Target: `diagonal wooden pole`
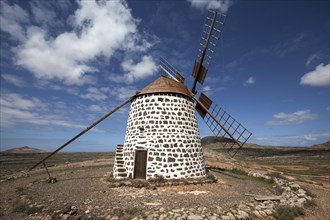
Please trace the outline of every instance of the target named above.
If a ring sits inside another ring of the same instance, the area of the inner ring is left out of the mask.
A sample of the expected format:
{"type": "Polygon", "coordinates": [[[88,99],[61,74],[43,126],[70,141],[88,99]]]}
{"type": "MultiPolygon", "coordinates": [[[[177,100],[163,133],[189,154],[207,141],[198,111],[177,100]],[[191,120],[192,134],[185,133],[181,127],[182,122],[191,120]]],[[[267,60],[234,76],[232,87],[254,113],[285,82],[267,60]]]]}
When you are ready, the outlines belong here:
{"type": "Polygon", "coordinates": [[[132,101],[135,96],[133,96],[127,100],[108,113],[99,119],[91,125],[86,128],[86,129],[82,131],[74,137],[61,146],[44,158],[37,163],[28,170],[30,171],[36,167],[41,164],[59,151],[77,139],[88,131],[92,128],[94,127],[109,116],[128,103],[132,101]]]}

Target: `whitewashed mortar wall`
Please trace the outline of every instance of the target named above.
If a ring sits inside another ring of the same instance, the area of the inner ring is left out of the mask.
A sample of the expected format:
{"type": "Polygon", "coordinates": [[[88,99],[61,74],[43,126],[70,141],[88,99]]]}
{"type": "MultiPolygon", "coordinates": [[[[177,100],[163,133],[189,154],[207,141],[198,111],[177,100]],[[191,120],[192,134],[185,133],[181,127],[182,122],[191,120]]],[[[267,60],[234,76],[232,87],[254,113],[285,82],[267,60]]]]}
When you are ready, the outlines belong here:
{"type": "MultiPolygon", "coordinates": [[[[147,168],[147,179],[154,177],[157,173],[167,179],[201,177],[206,175],[203,151],[201,144],[195,110],[192,100],[188,97],[178,94],[146,94],[137,97],[132,103],[129,113],[124,148],[124,162],[127,172],[127,177],[133,178],[134,172],[135,149],[144,149],[148,151],[147,168]]],[[[117,173],[114,173],[115,178],[117,173]]]]}

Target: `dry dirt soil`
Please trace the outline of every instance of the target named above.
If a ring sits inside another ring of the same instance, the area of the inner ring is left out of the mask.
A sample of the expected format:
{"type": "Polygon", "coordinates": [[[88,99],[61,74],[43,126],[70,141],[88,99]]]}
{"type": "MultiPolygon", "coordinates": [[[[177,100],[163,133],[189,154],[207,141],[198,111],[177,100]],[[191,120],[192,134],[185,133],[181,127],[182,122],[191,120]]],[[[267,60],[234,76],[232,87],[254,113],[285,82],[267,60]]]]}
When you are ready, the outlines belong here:
{"type": "MultiPolygon", "coordinates": [[[[94,219],[100,219],[112,216],[116,216],[122,219],[130,219],[136,216],[145,216],[157,210],[197,210],[206,209],[211,213],[220,207],[225,210],[235,207],[242,201],[249,202],[254,199],[246,194],[263,195],[275,195],[274,190],[266,185],[248,178],[243,178],[224,172],[216,172],[212,173],[218,178],[218,183],[161,187],[154,189],[126,187],[110,187],[109,177],[113,164],[113,155],[106,154],[104,158],[99,155],[93,160],[89,156],[81,158],[88,159],[80,162],[77,158],[66,163],[61,162],[49,168],[50,174],[57,179],[57,183],[51,184],[46,181],[48,177],[44,169],[37,169],[28,173],[11,171],[14,175],[2,171],[0,187],[0,219],[51,219],[60,217],[55,213],[65,213],[65,209],[73,209],[81,216],[94,216],[94,219]],[[20,212],[13,212],[17,202],[23,199],[28,201],[39,209],[37,213],[30,215],[20,212]]],[[[305,161],[306,156],[301,156],[300,163],[292,163],[292,154],[269,156],[243,155],[243,153],[234,158],[230,158],[227,153],[213,149],[205,149],[205,159],[207,165],[226,169],[237,168],[244,170],[252,170],[263,173],[280,172],[284,176],[297,183],[314,194],[317,206],[306,210],[306,215],[297,219],[325,220],[330,218],[330,196],[329,151],[323,152],[315,161],[319,161],[319,165],[305,161]],[[307,171],[315,169],[315,165],[323,168],[322,172],[311,173],[307,171]]],[[[1,163],[5,164],[9,157],[1,157],[1,163]]],[[[299,161],[299,154],[295,154],[295,162],[299,161]]],[[[62,216],[63,220],[69,216],[62,216]]],[[[309,155],[314,159],[315,155],[309,155]]],[[[77,156],[72,153],[72,157],[77,156]]]]}

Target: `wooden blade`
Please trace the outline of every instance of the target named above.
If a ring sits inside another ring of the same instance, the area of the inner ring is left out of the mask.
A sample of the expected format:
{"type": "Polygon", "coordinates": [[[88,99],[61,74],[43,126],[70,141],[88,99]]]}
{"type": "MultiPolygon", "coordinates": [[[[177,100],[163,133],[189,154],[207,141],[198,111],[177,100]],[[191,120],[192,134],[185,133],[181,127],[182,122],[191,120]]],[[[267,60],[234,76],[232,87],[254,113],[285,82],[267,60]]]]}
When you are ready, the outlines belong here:
{"type": "Polygon", "coordinates": [[[30,171],[39,165],[43,163],[48,159],[68,145],[73,142],[88,131],[94,127],[109,116],[115,112],[128,103],[132,101],[135,96],[133,96],[127,100],[108,113],[95,122],[85,129],[61,146],[44,158],[37,163],[28,170],[30,171]]]}
{"type": "Polygon", "coordinates": [[[184,84],[184,82],[185,78],[178,72],[176,72],[176,77],[175,78],[180,82],[183,84],[184,84]]]}
{"type": "Polygon", "coordinates": [[[195,79],[202,85],[203,85],[206,75],[208,70],[202,65],[197,61],[195,61],[194,66],[194,68],[192,74],[195,79]]]}
{"type": "MultiPolygon", "coordinates": [[[[199,99],[199,100],[205,108],[209,109],[212,104],[213,101],[207,97],[204,93],[201,93],[199,99]]],[[[195,107],[197,111],[203,119],[204,119],[207,113],[201,105],[200,106],[197,102],[195,107]]]]}

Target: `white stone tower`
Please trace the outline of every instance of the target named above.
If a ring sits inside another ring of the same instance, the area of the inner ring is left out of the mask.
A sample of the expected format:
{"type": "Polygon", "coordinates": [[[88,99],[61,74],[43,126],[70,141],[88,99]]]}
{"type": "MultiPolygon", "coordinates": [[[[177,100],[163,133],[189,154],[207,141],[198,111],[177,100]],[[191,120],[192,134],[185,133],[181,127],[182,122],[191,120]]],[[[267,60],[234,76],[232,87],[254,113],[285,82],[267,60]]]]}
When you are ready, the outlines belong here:
{"type": "Polygon", "coordinates": [[[161,76],[138,93],[131,103],[126,131],[125,142],[123,146],[119,145],[117,149],[114,167],[114,178],[141,178],[148,179],[160,175],[167,179],[188,178],[204,177],[206,173],[203,154],[194,105],[190,92],[184,85],[171,79],[161,76]]]}

